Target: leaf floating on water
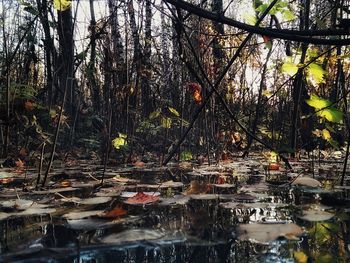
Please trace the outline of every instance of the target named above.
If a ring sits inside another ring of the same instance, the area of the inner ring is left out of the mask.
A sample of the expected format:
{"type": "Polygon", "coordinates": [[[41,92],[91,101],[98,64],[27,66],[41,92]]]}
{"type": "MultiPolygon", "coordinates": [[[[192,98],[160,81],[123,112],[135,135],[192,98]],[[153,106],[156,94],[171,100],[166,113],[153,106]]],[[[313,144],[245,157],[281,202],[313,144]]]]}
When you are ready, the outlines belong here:
{"type": "Polygon", "coordinates": [[[161,184],[160,187],[161,188],[175,188],[182,187],[184,184],[181,182],[175,182],[171,180],[169,181],[167,181],[161,184]]]}
{"type": "Polygon", "coordinates": [[[292,182],[292,185],[298,185],[310,187],[320,187],[321,185],[321,183],[317,180],[310,177],[300,177],[298,178],[292,182]]]}
{"type": "Polygon", "coordinates": [[[189,187],[186,191],[186,194],[189,195],[202,194],[207,193],[210,188],[211,188],[208,184],[204,182],[200,182],[196,180],[192,180],[189,187]]]}
{"type": "Polygon", "coordinates": [[[43,207],[43,206],[38,204],[34,204],[33,206],[21,212],[14,214],[18,216],[23,216],[38,215],[51,214],[57,211],[56,210],[55,208],[49,208],[43,207]]]}
{"type": "Polygon", "coordinates": [[[124,203],[131,205],[142,205],[154,203],[159,201],[159,196],[154,195],[150,195],[143,192],[138,192],[137,194],[127,199],[124,203]]]}
{"type": "Polygon", "coordinates": [[[25,210],[31,207],[34,203],[35,202],[31,200],[19,199],[15,199],[17,200],[13,200],[5,201],[1,202],[1,206],[5,208],[16,210],[25,210]]]}
{"type": "Polygon", "coordinates": [[[312,209],[314,210],[309,210],[303,211],[303,215],[298,217],[300,218],[307,221],[314,222],[321,221],[325,221],[329,220],[334,217],[334,214],[322,210],[312,209]]]}
{"type": "MultiPolygon", "coordinates": [[[[130,198],[135,196],[138,192],[131,192],[125,191],[121,193],[121,197],[124,198],[130,198]]],[[[160,196],[160,192],[142,192],[145,194],[155,196],[160,196]]]]}
{"type": "Polygon", "coordinates": [[[175,195],[174,197],[170,198],[166,198],[162,199],[160,205],[185,205],[190,199],[190,197],[189,196],[179,195],[175,195]]]}
{"type": "Polygon", "coordinates": [[[0,213],[0,220],[3,220],[9,218],[12,214],[1,212],[0,213]]]}
{"type": "Polygon", "coordinates": [[[100,188],[100,190],[95,194],[96,196],[105,197],[113,197],[120,196],[122,191],[124,190],[124,186],[117,186],[113,187],[105,188],[100,188]]]}
{"type": "Polygon", "coordinates": [[[138,180],[131,179],[123,177],[122,177],[119,175],[118,175],[114,177],[113,176],[112,180],[122,184],[124,185],[125,184],[130,184],[137,183],[140,181],[138,180]]]}
{"type": "Polygon", "coordinates": [[[133,229],[131,230],[127,230],[120,233],[112,234],[105,237],[100,240],[104,243],[113,244],[118,244],[134,242],[139,241],[156,240],[161,238],[165,236],[164,235],[163,233],[157,230],[141,229],[133,229]]]}
{"type": "MultiPolygon", "coordinates": [[[[107,221],[103,219],[87,218],[87,219],[67,220],[68,227],[75,230],[86,230],[86,231],[99,229],[103,229],[114,226],[116,224],[125,222],[126,219],[121,219],[117,221],[116,220],[112,221],[107,221]]],[[[130,221],[129,217],[128,219],[127,217],[128,222],[130,221]]]]}
{"type": "Polygon", "coordinates": [[[93,198],[89,198],[81,200],[79,203],[85,205],[94,205],[106,203],[112,200],[112,198],[110,197],[91,197],[93,198]]]}
{"type": "Polygon", "coordinates": [[[111,210],[106,212],[101,213],[99,216],[99,217],[109,219],[113,219],[121,217],[125,215],[127,215],[127,211],[121,206],[117,206],[111,210]]]}
{"type": "Polygon", "coordinates": [[[297,225],[293,223],[279,224],[263,224],[256,223],[252,224],[243,224],[238,226],[238,230],[240,234],[239,239],[242,240],[247,240],[251,239],[261,243],[266,243],[274,241],[280,237],[284,237],[287,239],[296,239],[303,234],[303,230],[297,225]]]}
{"type": "Polygon", "coordinates": [[[214,200],[219,198],[219,195],[217,194],[195,194],[190,196],[192,200],[214,200]]]}
{"type": "Polygon", "coordinates": [[[84,211],[70,212],[66,214],[65,213],[62,217],[69,220],[75,220],[80,219],[87,218],[98,215],[104,211],[98,210],[92,210],[90,211],[84,211]]]}

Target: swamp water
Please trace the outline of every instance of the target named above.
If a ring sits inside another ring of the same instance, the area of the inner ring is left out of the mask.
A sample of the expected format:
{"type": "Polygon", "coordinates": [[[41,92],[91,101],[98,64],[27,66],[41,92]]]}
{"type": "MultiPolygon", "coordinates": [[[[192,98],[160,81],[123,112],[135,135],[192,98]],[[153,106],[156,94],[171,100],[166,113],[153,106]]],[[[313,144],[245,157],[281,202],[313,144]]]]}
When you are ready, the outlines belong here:
{"type": "Polygon", "coordinates": [[[158,168],[151,164],[141,167],[107,168],[103,187],[98,187],[103,168],[84,162],[67,167],[58,163],[53,170],[49,189],[37,191],[30,186],[36,181],[37,172],[33,169],[20,172],[10,169],[0,169],[0,262],[193,262],[348,262],[350,245],[350,210],[349,187],[333,187],[339,179],[340,163],[321,163],[318,167],[306,161],[293,163],[293,172],[282,171],[266,172],[259,157],[252,157],[248,160],[235,160],[215,166],[172,165],[166,168],[158,168]],[[286,183],[285,179],[297,178],[293,184],[286,183]],[[316,173],[310,170],[311,165],[316,173]]]}

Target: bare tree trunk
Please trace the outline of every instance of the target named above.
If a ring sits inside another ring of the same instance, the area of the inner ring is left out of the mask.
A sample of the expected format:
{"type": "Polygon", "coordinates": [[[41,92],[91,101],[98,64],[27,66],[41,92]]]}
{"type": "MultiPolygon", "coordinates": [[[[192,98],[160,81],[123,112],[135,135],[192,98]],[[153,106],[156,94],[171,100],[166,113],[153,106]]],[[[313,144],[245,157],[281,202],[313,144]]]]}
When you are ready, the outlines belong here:
{"type": "Polygon", "coordinates": [[[90,13],[91,17],[90,24],[91,35],[90,40],[91,45],[90,50],[90,62],[89,62],[87,75],[88,81],[91,91],[93,95],[92,100],[95,112],[98,113],[100,110],[101,102],[100,93],[100,89],[98,83],[96,79],[96,68],[95,64],[96,60],[96,23],[94,7],[94,0],[89,0],[90,13]]]}
{"type": "MultiPolygon", "coordinates": [[[[296,77],[294,81],[293,94],[293,102],[294,102],[292,119],[291,134],[291,143],[292,155],[294,156],[297,149],[297,143],[300,117],[300,109],[301,103],[306,103],[302,101],[301,102],[301,98],[307,95],[306,87],[304,79],[304,68],[299,68],[296,77]]],[[[300,29],[308,29],[309,27],[310,4],[310,0],[306,0],[303,4],[303,8],[301,9],[300,24],[300,29]]],[[[308,46],[306,43],[302,43],[301,46],[302,52],[300,62],[302,65],[305,61],[306,53],[308,46]]]]}
{"type": "Polygon", "coordinates": [[[152,15],[151,0],[145,0],[145,43],[143,55],[141,59],[142,66],[141,83],[142,94],[143,116],[147,118],[152,111],[151,90],[150,80],[151,76],[151,58],[152,52],[151,54],[152,34],[151,29],[152,15]]]}

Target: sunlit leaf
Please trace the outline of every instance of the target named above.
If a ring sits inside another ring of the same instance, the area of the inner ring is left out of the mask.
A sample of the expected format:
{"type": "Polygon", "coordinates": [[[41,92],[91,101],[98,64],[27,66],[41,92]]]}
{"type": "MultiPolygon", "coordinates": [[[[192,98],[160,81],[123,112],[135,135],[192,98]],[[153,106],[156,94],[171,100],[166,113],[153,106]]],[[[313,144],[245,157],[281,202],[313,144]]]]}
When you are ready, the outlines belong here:
{"type": "Polygon", "coordinates": [[[322,132],[322,136],[324,140],[329,141],[331,139],[331,135],[329,131],[327,129],[323,129],[322,132]]]}
{"type": "Polygon", "coordinates": [[[256,17],[253,15],[247,13],[246,12],[243,16],[246,23],[250,25],[255,25],[257,21],[256,17]]]}
{"type": "Polygon", "coordinates": [[[127,199],[124,203],[132,205],[143,205],[158,202],[159,200],[159,196],[155,195],[153,195],[145,194],[144,192],[140,192],[135,195],[127,199]]]}
{"type": "Polygon", "coordinates": [[[120,133],[119,132],[119,136],[112,140],[112,144],[114,148],[118,150],[119,149],[123,146],[127,145],[127,140],[126,142],[127,135],[120,133]]]}
{"type": "Polygon", "coordinates": [[[308,257],[304,252],[300,251],[294,251],[293,255],[297,263],[307,263],[308,259],[308,257]]]}
{"type": "Polygon", "coordinates": [[[288,9],[287,9],[283,11],[282,14],[284,20],[289,21],[296,19],[296,17],[294,13],[288,9]]]}
{"type": "Polygon", "coordinates": [[[321,66],[315,63],[311,63],[307,68],[308,77],[313,79],[316,84],[320,84],[325,82],[325,78],[326,72],[321,66]]]}
{"type": "Polygon", "coordinates": [[[284,73],[290,76],[294,76],[298,71],[298,65],[293,63],[294,62],[285,61],[287,62],[284,62],[281,69],[282,71],[282,73],[284,73]]]}
{"type": "Polygon", "coordinates": [[[193,157],[192,153],[189,151],[182,151],[180,155],[180,160],[183,161],[188,161],[192,159],[193,157]]]}
{"type": "Polygon", "coordinates": [[[59,11],[64,11],[70,8],[72,3],[70,0],[53,0],[54,8],[59,11]]]}
{"type": "Polygon", "coordinates": [[[321,98],[316,95],[312,94],[310,97],[310,99],[305,100],[308,105],[318,110],[322,109],[331,105],[331,102],[325,99],[321,98]]]}
{"type": "Polygon", "coordinates": [[[181,116],[180,115],[178,111],[174,108],[170,107],[168,107],[169,111],[172,113],[177,117],[181,116]]]}
{"type": "Polygon", "coordinates": [[[171,128],[172,120],[171,118],[166,117],[162,117],[161,122],[162,127],[167,129],[171,128]]]}
{"type": "Polygon", "coordinates": [[[123,216],[127,214],[127,211],[121,206],[119,205],[117,206],[111,210],[103,213],[99,215],[100,217],[110,219],[114,219],[123,216]]]}
{"type": "Polygon", "coordinates": [[[327,109],[322,110],[318,112],[317,111],[317,115],[324,118],[330,122],[339,123],[341,123],[343,120],[344,114],[340,111],[334,108],[329,108],[327,109]]]}
{"type": "Polygon", "coordinates": [[[151,112],[149,116],[150,121],[151,120],[157,118],[160,114],[161,113],[160,110],[156,110],[156,111],[151,112]]]}

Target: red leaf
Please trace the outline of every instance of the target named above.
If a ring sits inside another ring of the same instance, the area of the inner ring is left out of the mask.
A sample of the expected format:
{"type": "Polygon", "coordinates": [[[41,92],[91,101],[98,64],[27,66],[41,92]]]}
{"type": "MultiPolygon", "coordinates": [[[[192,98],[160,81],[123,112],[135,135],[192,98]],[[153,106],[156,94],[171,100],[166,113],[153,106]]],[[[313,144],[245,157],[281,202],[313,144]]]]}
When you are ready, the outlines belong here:
{"type": "Polygon", "coordinates": [[[105,212],[101,214],[100,213],[100,217],[110,219],[114,219],[123,216],[127,214],[127,211],[125,209],[124,210],[120,204],[119,206],[117,206],[113,209],[109,211],[105,212]]]}
{"type": "Polygon", "coordinates": [[[32,101],[26,100],[24,104],[25,109],[29,111],[33,110],[35,105],[34,104],[32,101]]]}
{"type": "Polygon", "coordinates": [[[262,37],[264,41],[265,44],[269,42],[271,39],[269,36],[263,35],[262,36],[262,37]]]}
{"type": "Polygon", "coordinates": [[[16,167],[20,168],[24,167],[25,164],[24,161],[23,161],[20,159],[19,159],[16,161],[15,162],[16,167]]]}
{"type": "Polygon", "coordinates": [[[201,84],[196,83],[192,82],[194,83],[188,83],[187,86],[188,90],[193,93],[192,94],[193,98],[196,103],[200,103],[202,100],[202,89],[200,85],[201,84]]]}
{"type": "Polygon", "coordinates": [[[279,164],[275,163],[270,163],[268,167],[268,170],[271,171],[275,171],[279,170],[280,167],[279,164]]]}
{"type": "Polygon", "coordinates": [[[143,205],[153,203],[159,201],[159,196],[149,195],[142,192],[138,192],[137,194],[132,197],[128,198],[124,203],[132,205],[143,205]]]}

